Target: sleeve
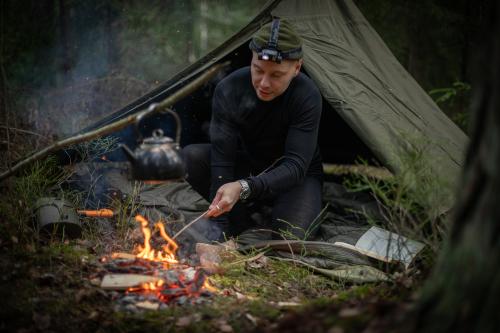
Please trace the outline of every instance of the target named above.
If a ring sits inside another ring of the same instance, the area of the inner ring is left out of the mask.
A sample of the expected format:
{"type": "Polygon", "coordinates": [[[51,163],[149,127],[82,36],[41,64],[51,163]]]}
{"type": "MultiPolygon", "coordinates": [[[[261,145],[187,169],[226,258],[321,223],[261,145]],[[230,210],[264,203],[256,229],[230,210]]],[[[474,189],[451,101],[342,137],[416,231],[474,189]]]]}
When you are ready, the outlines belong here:
{"type": "Polygon", "coordinates": [[[322,99],[317,87],[303,99],[302,103],[290,103],[293,105],[289,127],[285,143],[284,154],[272,168],[266,172],[248,179],[251,189],[251,198],[258,198],[264,195],[283,192],[302,182],[306,174],[312,159],[317,149],[317,141],[322,108],[322,99]]]}
{"type": "Polygon", "coordinates": [[[234,111],[234,106],[224,93],[220,83],[215,90],[212,102],[212,116],[210,128],[211,152],[211,177],[210,200],[213,199],[219,187],[228,182],[234,181],[234,167],[238,138],[237,129],[232,119],[232,115],[234,111]]]}

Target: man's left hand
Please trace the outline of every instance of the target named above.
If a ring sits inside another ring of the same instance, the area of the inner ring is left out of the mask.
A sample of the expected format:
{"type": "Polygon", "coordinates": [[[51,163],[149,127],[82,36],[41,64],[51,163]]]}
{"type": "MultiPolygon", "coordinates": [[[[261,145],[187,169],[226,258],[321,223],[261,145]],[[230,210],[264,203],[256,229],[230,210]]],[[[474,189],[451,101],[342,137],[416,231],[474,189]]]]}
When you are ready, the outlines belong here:
{"type": "Polygon", "coordinates": [[[239,182],[231,182],[223,185],[218,189],[216,194],[212,202],[209,207],[209,210],[206,216],[209,217],[216,217],[224,213],[231,211],[233,207],[240,198],[241,186],[239,182]]]}

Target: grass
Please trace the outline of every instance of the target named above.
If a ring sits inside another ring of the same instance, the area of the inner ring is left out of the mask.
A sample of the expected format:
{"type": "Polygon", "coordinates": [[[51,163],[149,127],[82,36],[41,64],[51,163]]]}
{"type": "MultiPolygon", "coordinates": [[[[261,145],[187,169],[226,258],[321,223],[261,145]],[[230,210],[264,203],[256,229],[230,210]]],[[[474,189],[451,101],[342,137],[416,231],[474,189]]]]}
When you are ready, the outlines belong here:
{"type": "Polygon", "coordinates": [[[401,163],[401,171],[392,177],[382,179],[359,173],[347,178],[343,184],[352,191],[368,191],[377,200],[381,217],[371,215],[367,212],[363,212],[370,224],[379,226],[390,231],[424,243],[427,247],[423,259],[427,269],[432,266],[436,253],[440,250],[442,242],[448,231],[448,213],[454,201],[453,189],[450,183],[443,179],[437,178],[429,163],[427,154],[430,143],[424,140],[410,140],[413,149],[399,152],[398,157],[401,163]]]}
{"type": "MultiPolygon", "coordinates": [[[[139,332],[148,330],[204,332],[225,330],[228,324],[234,331],[263,331],[291,327],[297,329],[297,323],[303,324],[303,330],[324,331],[337,326],[348,332],[358,332],[377,316],[379,302],[395,304],[408,297],[414,288],[396,280],[387,283],[354,285],[315,274],[305,267],[270,259],[264,264],[255,265],[252,259],[257,253],[244,254],[232,253],[221,265],[223,273],[211,276],[211,281],[221,292],[204,304],[189,306],[171,306],[165,310],[136,313],[118,312],[114,310],[115,302],[113,293],[105,292],[93,285],[91,279],[98,267],[97,262],[102,253],[111,249],[128,251],[132,249],[131,233],[137,226],[132,218],[139,207],[138,202],[139,185],[127,200],[113,202],[112,207],[118,214],[113,223],[111,235],[104,233],[94,219],[83,220],[84,232],[81,240],[54,239],[48,242],[40,242],[32,226],[33,205],[40,196],[53,195],[66,198],[78,206],[84,198],[81,194],[69,192],[61,185],[69,175],[68,171],[57,166],[55,160],[48,159],[34,164],[21,175],[2,184],[4,194],[0,200],[0,232],[1,264],[0,297],[7,305],[0,310],[0,322],[0,328],[9,330],[139,332]],[[301,305],[292,307],[279,302],[297,303],[301,305]]],[[[350,179],[348,184],[353,191],[369,190],[374,193],[383,210],[385,226],[427,243],[436,252],[445,229],[433,204],[441,194],[434,193],[436,184],[419,164],[421,155],[408,156],[408,172],[382,180],[360,174],[350,179]]]]}

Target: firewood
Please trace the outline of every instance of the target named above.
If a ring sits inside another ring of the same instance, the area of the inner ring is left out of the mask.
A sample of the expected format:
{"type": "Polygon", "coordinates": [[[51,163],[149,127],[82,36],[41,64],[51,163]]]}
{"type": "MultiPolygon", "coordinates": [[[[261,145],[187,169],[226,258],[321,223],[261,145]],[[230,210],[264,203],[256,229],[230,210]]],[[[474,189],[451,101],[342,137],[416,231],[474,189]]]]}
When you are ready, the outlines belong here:
{"type": "Polygon", "coordinates": [[[137,274],[106,274],[103,278],[101,284],[101,288],[109,290],[125,290],[129,288],[138,286],[144,283],[155,282],[159,280],[159,278],[154,276],[137,274]]]}

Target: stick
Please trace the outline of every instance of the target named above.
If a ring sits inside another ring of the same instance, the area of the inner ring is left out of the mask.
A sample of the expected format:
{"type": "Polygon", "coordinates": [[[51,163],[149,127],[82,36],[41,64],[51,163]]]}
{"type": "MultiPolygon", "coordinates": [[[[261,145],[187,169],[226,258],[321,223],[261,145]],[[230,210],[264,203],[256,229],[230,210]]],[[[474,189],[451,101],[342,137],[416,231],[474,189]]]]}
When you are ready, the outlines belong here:
{"type": "Polygon", "coordinates": [[[11,127],[4,125],[0,125],[0,128],[7,130],[23,133],[32,135],[40,137],[44,139],[48,140],[49,138],[41,134],[31,131],[28,130],[11,127]]]}
{"type": "Polygon", "coordinates": [[[138,114],[128,116],[104,127],[78,135],[58,141],[37,152],[31,154],[6,171],[0,174],[0,182],[9,177],[19,170],[31,163],[49,155],[51,153],[66,147],[82,142],[91,140],[121,129],[130,124],[134,123],[137,117],[144,117],[171,106],[178,101],[187,96],[200,87],[204,83],[210,79],[224,67],[228,65],[228,61],[226,63],[215,65],[200,76],[158,104],[154,108],[150,108],[138,114]]]}
{"type": "Polygon", "coordinates": [[[206,211],[192,221],[186,225],[171,238],[174,239],[175,239],[188,228],[192,225],[199,220],[208,213],[209,210],[206,211]]]}

